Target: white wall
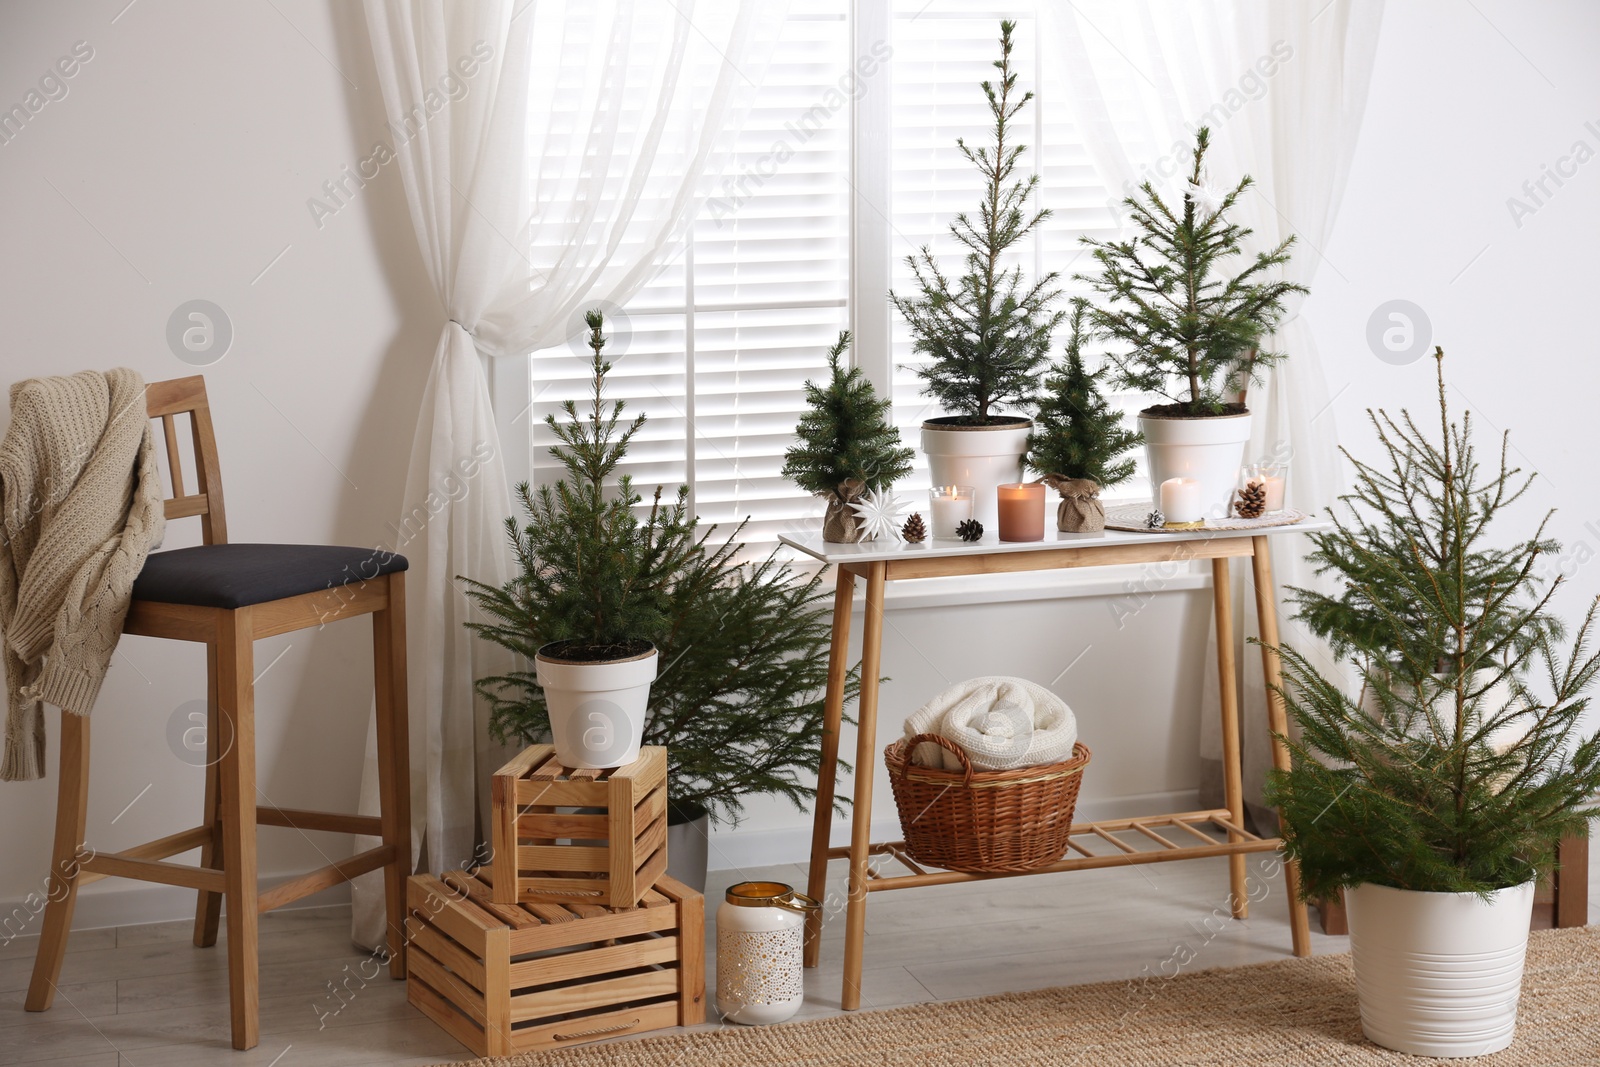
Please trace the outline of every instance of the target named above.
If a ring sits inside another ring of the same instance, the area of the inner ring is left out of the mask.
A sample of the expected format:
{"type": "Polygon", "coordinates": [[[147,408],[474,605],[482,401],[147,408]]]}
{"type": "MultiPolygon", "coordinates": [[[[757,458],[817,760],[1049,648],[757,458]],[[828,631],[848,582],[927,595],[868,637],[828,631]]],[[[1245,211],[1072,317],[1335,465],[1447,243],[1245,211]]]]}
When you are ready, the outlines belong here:
{"type": "MultiPolygon", "coordinates": [[[[415,413],[441,315],[419,262],[397,177],[386,175],[318,230],[305,202],[375,140],[383,116],[358,5],[307,0],[249,3],[96,1],[66,4],[8,3],[0,10],[0,108],[20,103],[57,59],[85,40],[94,54],[23,129],[0,147],[0,201],[3,205],[0,380],[128,364],[153,381],[195,372],[166,346],[166,318],[181,302],[202,297],[223,307],[236,332],[230,352],[204,371],[217,424],[231,540],[376,544],[397,515],[415,413]]],[[[353,811],[371,698],[367,625],[353,622],[261,642],[257,648],[258,685],[259,761],[262,791],[281,805],[353,811]]],[[[172,754],[165,733],[173,710],[205,695],[202,647],[130,637],[122,642],[95,714],[89,841],[103,851],[135,844],[200,822],[201,772],[172,754]]],[[[48,866],[55,781],[0,786],[0,901],[16,901],[39,889],[48,866]]],[[[193,894],[117,879],[86,887],[79,924],[179,914],[193,894]]],[[[262,832],[262,871],[270,875],[308,869],[350,852],[347,840],[270,829],[262,832]]],[[[198,535],[191,519],[170,528],[168,546],[191,543],[198,535]]],[[[50,759],[57,753],[52,709],[50,759]]]]}
{"type": "MultiPolygon", "coordinates": [[[[0,145],[0,202],[5,204],[0,364],[4,379],[127,363],[154,380],[189,372],[165,347],[164,321],[178,303],[201,296],[222,305],[236,326],[234,348],[207,373],[219,425],[233,539],[374,543],[399,509],[403,461],[440,313],[421,273],[397,178],[385,173],[319,231],[304,203],[378,137],[381,108],[356,4],[315,0],[241,5],[182,0],[136,3],[108,2],[0,7],[0,107],[10,107],[77,40],[89,41],[96,55],[11,143],[0,145]]],[[[1580,139],[1600,150],[1600,74],[1588,60],[1600,35],[1600,11],[1580,0],[1528,5],[1482,0],[1474,9],[1445,0],[1394,0],[1387,14],[1369,112],[1337,229],[1305,312],[1317,332],[1343,437],[1365,451],[1360,412],[1367,405],[1429,404],[1429,365],[1388,366],[1365,343],[1367,317],[1385,300],[1404,297],[1424,307],[1449,353],[1454,383],[1490,426],[1514,429],[1525,464],[1546,476],[1529,508],[1566,501],[1555,534],[1600,554],[1600,504],[1584,503],[1594,484],[1583,434],[1598,371],[1583,313],[1600,270],[1578,242],[1600,230],[1600,161],[1587,164],[1519,229],[1504,202],[1580,139]]],[[[985,672],[1055,678],[1079,715],[1096,760],[1085,782],[1085,809],[1100,811],[1181,801],[1196,788],[1197,699],[1209,598],[1190,581],[1176,581],[1118,629],[1127,601],[1118,576],[1099,595],[965,607],[917,596],[893,604],[885,647],[886,686],[877,749],[897,735],[903,716],[946,682],[985,672]]],[[[97,717],[91,841],[115,849],[195,822],[200,775],[171,756],[164,731],[173,709],[203,694],[203,658],[192,648],[133,638],[123,643],[97,717]]],[[[339,808],[353,803],[369,693],[364,626],[355,623],[316,635],[288,635],[257,648],[261,667],[284,653],[258,688],[263,787],[278,803],[339,808]]],[[[0,788],[0,902],[37,890],[48,861],[53,779],[0,788]]],[[[714,867],[802,857],[809,816],[757,800],[743,826],[716,833],[714,867]]],[[[87,889],[79,925],[181,914],[188,896],[109,879],[87,889]]],[[[280,873],[321,862],[312,847],[288,831],[266,831],[262,869],[280,873]]],[[[1595,589],[1597,572],[1574,561],[1573,605],[1595,589]]],[[[881,774],[873,814],[893,827],[893,805],[881,774]]]]}

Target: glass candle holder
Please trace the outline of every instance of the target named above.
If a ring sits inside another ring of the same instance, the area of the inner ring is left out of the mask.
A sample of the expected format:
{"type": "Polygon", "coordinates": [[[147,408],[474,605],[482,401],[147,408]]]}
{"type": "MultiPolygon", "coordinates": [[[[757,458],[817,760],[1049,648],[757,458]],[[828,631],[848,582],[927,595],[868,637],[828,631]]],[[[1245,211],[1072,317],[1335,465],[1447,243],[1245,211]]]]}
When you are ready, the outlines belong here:
{"type": "Polygon", "coordinates": [[[999,522],[998,539],[1003,542],[1030,542],[1043,540],[1045,523],[1045,487],[1041,482],[1001,484],[996,488],[999,522]]]}
{"type": "Polygon", "coordinates": [[[1287,466],[1282,464],[1270,462],[1262,462],[1241,467],[1239,488],[1244,489],[1253,482],[1261,482],[1265,488],[1265,496],[1264,507],[1266,512],[1277,512],[1285,509],[1287,466]]]}
{"type": "Polygon", "coordinates": [[[937,540],[959,540],[957,529],[959,524],[972,518],[975,505],[975,489],[971,486],[935,486],[929,490],[932,537],[937,540]]]}

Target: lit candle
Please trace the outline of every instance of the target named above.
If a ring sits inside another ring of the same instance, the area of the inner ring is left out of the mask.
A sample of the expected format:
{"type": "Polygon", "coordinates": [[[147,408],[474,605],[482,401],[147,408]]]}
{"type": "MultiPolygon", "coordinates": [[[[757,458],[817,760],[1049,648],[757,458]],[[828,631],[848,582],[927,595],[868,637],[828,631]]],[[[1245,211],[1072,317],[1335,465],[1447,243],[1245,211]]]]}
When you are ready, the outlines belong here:
{"type": "Polygon", "coordinates": [[[930,506],[932,537],[941,540],[955,540],[959,538],[957,530],[959,524],[972,518],[975,501],[975,489],[970,486],[937,486],[930,489],[930,506]]]}
{"type": "Polygon", "coordinates": [[[1002,484],[996,488],[999,526],[998,537],[1001,542],[1027,542],[1044,540],[1045,487],[1041,482],[1002,484]]]}
{"type": "Polygon", "coordinates": [[[1198,523],[1203,521],[1204,513],[1201,504],[1201,486],[1199,480],[1179,477],[1163,481],[1160,486],[1160,509],[1167,525],[1198,523]]]}
{"type": "Polygon", "coordinates": [[[1270,511],[1279,511],[1284,509],[1285,491],[1285,478],[1281,475],[1265,474],[1262,479],[1265,485],[1265,510],[1270,511]]]}

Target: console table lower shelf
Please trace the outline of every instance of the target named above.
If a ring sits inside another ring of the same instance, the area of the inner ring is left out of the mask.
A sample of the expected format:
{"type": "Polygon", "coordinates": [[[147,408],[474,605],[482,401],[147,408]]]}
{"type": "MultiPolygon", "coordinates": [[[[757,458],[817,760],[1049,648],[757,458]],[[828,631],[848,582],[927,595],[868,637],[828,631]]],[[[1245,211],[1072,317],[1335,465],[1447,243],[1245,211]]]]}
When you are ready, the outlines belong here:
{"type": "MultiPolygon", "coordinates": [[[[1072,871],[1276,851],[1283,846],[1280,838],[1262,838],[1235,825],[1228,810],[1209,810],[1101,821],[1073,825],[1066,858],[1028,870],[996,872],[968,872],[926,867],[909,856],[904,842],[879,843],[868,846],[869,856],[888,856],[913,873],[905,875],[887,875],[868,863],[865,887],[868,892],[1072,871]],[[1117,835],[1138,834],[1137,847],[1117,835]],[[1208,836],[1201,827],[1209,828],[1219,837],[1208,836]],[[1160,833],[1167,829],[1173,836],[1160,833]]],[[[827,855],[831,859],[851,857],[850,847],[829,848],[827,855]]]]}
{"type": "MultiPolygon", "coordinates": [[[[849,858],[849,872],[841,1007],[848,1011],[860,1008],[867,898],[875,892],[1034,874],[1224,856],[1228,858],[1231,912],[1236,920],[1248,917],[1245,855],[1279,850],[1282,840],[1257,836],[1245,830],[1236,652],[1231,639],[1217,642],[1225,808],[1086,823],[1074,826],[1066,858],[1045,866],[1020,872],[974,873],[929,868],[916,862],[901,843],[870,843],[873,782],[880,754],[877,724],[886,584],[895,581],[962,575],[997,574],[1133,564],[1211,562],[1214,619],[1218,634],[1234,634],[1228,567],[1233,558],[1249,558],[1261,647],[1261,663],[1268,690],[1266,728],[1272,733],[1274,765],[1287,769],[1290,755],[1279,737],[1287,732],[1286,710],[1276,688],[1283,678],[1278,660],[1278,607],[1270,563],[1269,538],[1332,528],[1327,522],[1303,521],[1294,525],[1252,530],[1208,529],[1170,533],[1107,532],[1086,535],[1049,532],[1043,542],[999,543],[988,537],[974,544],[828,544],[817,538],[780,537],[781,542],[836,568],[825,716],[808,878],[808,894],[823,899],[828,859],[849,858]],[[832,848],[829,841],[843,720],[853,596],[857,579],[866,580],[850,847],[832,848]],[[888,857],[911,873],[887,875],[871,860],[888,857]]],[[[1310,930],[1305,906],[1299,899],[1299,868],[1292,860],[1283,866],[1294,954],[1310,955],[1310,930]]],[[[806,921],[805,965],[817,966],[821,953],[821,912],[811,912],[806,921]]]]}

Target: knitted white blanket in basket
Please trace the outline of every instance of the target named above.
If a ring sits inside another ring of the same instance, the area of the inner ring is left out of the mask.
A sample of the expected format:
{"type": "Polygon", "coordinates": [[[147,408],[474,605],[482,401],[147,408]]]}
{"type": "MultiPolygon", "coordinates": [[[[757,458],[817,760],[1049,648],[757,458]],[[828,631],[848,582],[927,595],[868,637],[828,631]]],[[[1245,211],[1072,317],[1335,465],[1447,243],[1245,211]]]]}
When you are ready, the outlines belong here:
{"type": "MultiPolygon", "coordinates": [[[[919,734],[936,734],[953,742],[964,751],[973,767],[980,770],[1002,770],[1069,760],[1078,735],[1075,716],[1063,700],[1045,687],[1023,678],[996,676],[966,680],[942,692],[905,720],[905,735],[908,739],[919,734]]],[[[912,764],[956,770],[961,766],[956,756],[935,744],[923,742],[912,752],[912,764]]]]}

